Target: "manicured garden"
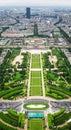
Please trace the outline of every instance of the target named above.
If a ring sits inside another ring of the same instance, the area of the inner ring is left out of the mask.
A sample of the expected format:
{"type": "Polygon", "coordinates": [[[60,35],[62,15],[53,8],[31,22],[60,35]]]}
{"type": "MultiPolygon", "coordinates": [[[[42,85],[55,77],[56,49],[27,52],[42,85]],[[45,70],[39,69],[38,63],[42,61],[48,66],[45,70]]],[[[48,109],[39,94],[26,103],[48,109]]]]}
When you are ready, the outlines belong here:
{"type": "Polygon", "coordinates": [[[29,60],[30,58],[29,53],[23,53],[21,54],[23,58],[22,61],[21,65],[18,60],[17,62],[14,66],[12,63],[14,60],[16,56],[20,55],[20,53],[21,49],[19,48],[15,48],[17,49],[9,49],[5,57],[3,62],[0,66],[0,79],[1,83],[0,84],[0,88],[1,92],[0,93],[0,97],[4,98],[5,99],[13,99],[20,96],[24,96],[23,97],[27,95],[27,84],[26,84],[27,82],[29,70],[29,60]],[[22,83],[23,81],[23,85],[22,83]]]}
{"type": "MultiPolygon", "coordinates": [[[[9,109],[7,114],[5,114],[2,112],[0,112],[0,116],[1,120],[2,120],[8,124],[10,124],[12,126],[17,127],[24,128],[25,120],[25,115],[23,113],[19,113],[19,114],[14,110],[9,109]]],[[[5,125],[3,124],[5,123],[0,122],[1,124],[2,129],[5,125]]],[[[8,127],[7,125],[6,127],[8,127]]]]}
{"type": "Polygon", "coordinates": [[[31,75],[30,88],[30,95],[33,96],[39,96],[37,95],[41,96],[42,94],[42,84],[41,71],[31,71],[31,75]]]}
{"type": "Polygon", "coordinates": [[[44,119],[34,118],[30,119],[28,121],[28,130],[45,130],[45,123],[44,119]]]}
{"type": "Polygon", "coordinates": [[[15,88],[9,88],[11,89],[1,91],[0,94],[0,99],[2,97],[4,99],[10,99],[10,100],[15,98],[19,96],[26,96],[27,88],[27,86],[23,84],[18,84],[20,85],[13,87],[15,88]]]}
{"type": "Polygon", "coordinates": [[[41,67],[40,64],[40,55],[38,54],[32,54],[32,63],[31,67],[34,68],[40,68],[41,67]]]}
{"type": "Polygon", "coordinates": [[[52,114],[48,114],[48,125],[51,130],[56,130],[53,128],[57,128],[59,130],[67,130],[65,129],[69,130],[71,130],[67,128],[70,128],[71,124],[70,121],[68,124],[68,120],[71,119],[71,112],[66,112],[64,108],[62,108],[59,112],[52,114]],[[60,125],[61,125],[61,126],[60,127],[60,125]]]}
{"type": "Polygon", "coordinates": [[[70,97],[71,97],[71,72],[70,74],[71,70],[71,66],[68,60],[65,55],[60,48],[56,49],[57,48],[51,48],[52,53],[48,52],[42,55],[43,60],[44,76],[44,81],[46,92],[46,96],[49,96],[56,99],[66,99],[70,97]],[[49,56],[51,56],[52,54],[54,57],[54,54],[57,58],[57,62],[55,64],[56,68],[54,68],[53,64],[52,66],[49,60],[49,56]],[[47,69],[49,70],[46,70],[47,69]]]}

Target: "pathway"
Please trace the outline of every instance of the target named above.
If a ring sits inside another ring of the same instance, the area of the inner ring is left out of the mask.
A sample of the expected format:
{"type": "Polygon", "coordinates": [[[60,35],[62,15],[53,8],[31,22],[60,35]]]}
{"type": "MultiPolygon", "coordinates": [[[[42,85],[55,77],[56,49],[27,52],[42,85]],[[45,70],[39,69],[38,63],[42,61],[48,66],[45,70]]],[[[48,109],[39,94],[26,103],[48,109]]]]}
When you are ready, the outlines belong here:
{"type": "Polygon", "coordinates": [[[30,82],[31,74],[31,70],[32,58],[32,53],[31,55],[30,62],[29,75],[28,85],[27,96],[28,98],[30,95],[30,82]]]}
{"type": "Polygon", "coordinates": [[[24,130],[27,130],[28,126],[28,119],[26,119],[25,122],[24,130]]]}
{"type": "Polygon", "coordinates": [[[41,68],[42,80],[42,85],[43,95],[45,98],[45,93],[44,80],[43,71],[42,58],[41,54],[40,53],[40,58],[41,68]]]}
{"type": "Polygon", "coordinates": [[[47,115],[46,111],[44,113],[45,119],[45,123],[46,127],[45,130],[49,130],[48,126],[48,122],[47,115]]]}

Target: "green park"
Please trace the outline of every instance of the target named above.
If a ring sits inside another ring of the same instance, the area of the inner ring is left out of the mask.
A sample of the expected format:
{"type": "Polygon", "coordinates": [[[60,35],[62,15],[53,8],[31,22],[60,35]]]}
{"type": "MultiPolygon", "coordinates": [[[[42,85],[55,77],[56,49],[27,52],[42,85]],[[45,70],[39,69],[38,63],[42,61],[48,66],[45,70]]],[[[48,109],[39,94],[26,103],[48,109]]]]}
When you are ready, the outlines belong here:
{"type": "MultiPolygon", "coordinates": [[[[67,58],[61,48],[52,48],[48,49],[45,53],[35,53],[33,54],[29,52],[25,52],[21,51],[21,48],[11,48],[13,49],[9,49],[6,55],[2,64],[1,66],[0,64],[0,82],[1,80],[0,87],[0,98],[3,100],[8,100],[12,101],[13,100],[17,101],[19,99],[23,100],[27,98],[38,97],[38,96],[44,98],[42,99],[48,98],[46,99],[56,100],[54,101],[59,100],[59,101],[63,100],[70,99],[71,95],[71,66],[67,58]]],[[[27,113],[17,113],[16,111],[9,109],[8,108],[7,113],[0,112],[0,118],[1,116],[0,124],[1,128],[2,128],[6,130],[12,129],[10,130],[17,130],[25,128],[25,123],[27,119],[27,130],[45,130],[47,126],[46,124],[48,124],[49,129],[47,130],[56,130],[56,128],[59,130],[63,130],[67,129],[71,127],[71,124],[67,122],[69,121],[71,117],[71,112],[69,112],[67,113],[66,109],[62,108],[59,112],[52,114],[53,113],[49,113],[46,117],[47,120],[45,121],[44,111],[48,111],[49,108],[50,110],[49,102],[33,101],[31,100],[23,105],[23,107],[27,113]],[[28,116],[28,114],[32,114],[32,113],[28,111],[33,111],[33,115],[35,114],[40,116],[28,116]],[[42,115],[43,114],[42,118],[40,115],[42,115]],[[41,114],[40,112],[41,110],[41,114]]],[[[69,51],[71,51],[70,48],[69,51]]]]}

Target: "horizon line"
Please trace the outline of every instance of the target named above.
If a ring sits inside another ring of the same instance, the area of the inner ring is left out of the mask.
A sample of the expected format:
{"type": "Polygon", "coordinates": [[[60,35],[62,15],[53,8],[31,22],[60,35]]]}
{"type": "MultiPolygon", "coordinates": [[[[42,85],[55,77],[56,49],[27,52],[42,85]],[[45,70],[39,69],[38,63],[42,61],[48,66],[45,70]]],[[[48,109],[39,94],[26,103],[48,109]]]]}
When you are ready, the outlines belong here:
{"type": "Polygon", "coordinates": [[[0,5],[1,8],[2,6],[5,7],[3,6],[10,7],[8,6],[12,7],[14,6],[23,7],[71,7],[71,5],[66,5],[68,6],[64,5],[16,5],[13,4],[9,5],[0,5]]]}

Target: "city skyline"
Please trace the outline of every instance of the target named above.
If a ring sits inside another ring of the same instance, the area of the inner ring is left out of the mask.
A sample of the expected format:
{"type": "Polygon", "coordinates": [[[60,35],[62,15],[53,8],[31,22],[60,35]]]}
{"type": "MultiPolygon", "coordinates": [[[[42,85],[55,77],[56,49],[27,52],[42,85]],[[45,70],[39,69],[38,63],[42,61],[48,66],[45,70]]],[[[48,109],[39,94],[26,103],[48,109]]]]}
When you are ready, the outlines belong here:
{"type": "Polygon", "coordinates": [[[71,0],[59,0],[61,1],[57,0],[47,0],[49,1],[45,0],[43,1],[37,0],[32,0],[34,1],[30,0],[23,0],[25,1],[21,0],[20,1],[18,0],[1,0],[3,1],[0,0],[0,6],[6,6],[13,5],[17,5],[30,6],[71,6],[71,0]]]}

